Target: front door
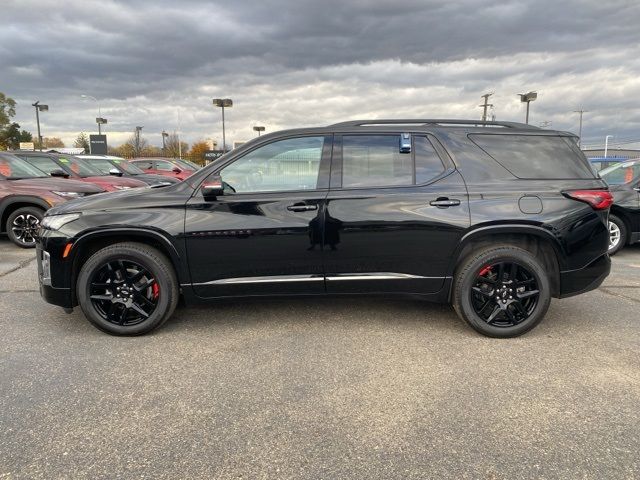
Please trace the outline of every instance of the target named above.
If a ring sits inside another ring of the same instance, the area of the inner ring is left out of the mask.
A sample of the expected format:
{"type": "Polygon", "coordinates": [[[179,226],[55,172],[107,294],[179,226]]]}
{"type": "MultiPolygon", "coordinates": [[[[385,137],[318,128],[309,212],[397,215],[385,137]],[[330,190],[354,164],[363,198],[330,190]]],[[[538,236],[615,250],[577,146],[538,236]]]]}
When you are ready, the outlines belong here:
{"type": "Polygon", "coordinates": [[[225,192],[212,201],[206,201],[199,190],[188,203],[185,230],[189,265],[195,293],[202,297],[219,297],[233,295],[308,294],[325,293],[322,258],[322,232],[332,138],[320,136],[287,137],[264,143],[212,173],[219,173],[225,186],[225,192]]]}
{"type": "Polygon", "coordinates": [[[397,134],[357,135],[336,136],[331,176],[331,185],[325,217],[325,239],[324,258],[327,293],[396,292],[421,294],[437,292],[443,287],[450,259],[461,237],[470,224],[467,194],[462,178],[441,145],[433,137],[423,134],[397,134]]]}

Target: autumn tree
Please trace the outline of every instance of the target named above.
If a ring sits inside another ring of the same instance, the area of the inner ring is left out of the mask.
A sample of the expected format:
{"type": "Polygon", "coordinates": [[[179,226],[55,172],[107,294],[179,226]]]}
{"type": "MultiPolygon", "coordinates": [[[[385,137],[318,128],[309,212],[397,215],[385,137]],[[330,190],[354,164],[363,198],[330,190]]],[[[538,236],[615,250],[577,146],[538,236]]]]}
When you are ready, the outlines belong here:
{"type": "Polygon", "coordinates": [[[167,137],[165,145],[166,145],[164,154],[163,156],[172,158],[176,158],[180,156],[180,154],[185,155],[189,149],[189,145],[185,142],[180,141],[178,136],[175,132],[167,137]]]}
{"type": "Polygon", "coordinates": [[[199,164],[204,165],[205,163],[205,152],[210,149],[209,143],[203,140],[196,142],[191,146],[191,150],[189,151],[189,155],[191,160],[199,164]]]}
{"type": "MultiPolygon", "coordinates": [[[[42,143],[42,149],[59,148],[64,148],[65,145],[61,138],[57,137],[44,137],[42,143]]],[[[36,149],[40,149],[40,143],[36,139],[35,144],[36,149]]]]}
{"type": "Polygon", "coordinates": [[[83,132],[81,132],[77,137],[75,141],[74,142],[74,147],[79,148],[83,148],[86,154],[90,151],[90,144],[88,136],[83,132]]]}
{"type": "Polygon", "coordinates": [[[122,146],[127,153],[131,153],[130,157],[137,157],[142,155],[144,149],[148,146],[148,142],[145,138],[141,136],[139,132],[135,131],[134,132],[131,137],[127,140],[123,146],[122,146]],[[125,147],[126,144],[129,147],[125,147]]]}

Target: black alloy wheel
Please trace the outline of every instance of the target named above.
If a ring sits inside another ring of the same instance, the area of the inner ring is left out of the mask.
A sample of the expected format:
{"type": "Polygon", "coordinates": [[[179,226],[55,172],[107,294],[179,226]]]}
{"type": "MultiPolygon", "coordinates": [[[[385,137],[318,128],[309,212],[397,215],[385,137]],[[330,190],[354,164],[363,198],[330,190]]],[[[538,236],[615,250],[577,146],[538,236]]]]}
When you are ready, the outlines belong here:
{"type": "Polygon", "coordinates": [[[95,309],[104,320],[119,326],[131,326],[139,324],[149,318],[157,308],[160,291],[159,286],[152,274],[138,263],[128,260],[114,260],[106,263],[96,270],[91,280],[89,297],[95,309]]]}
{"type": "Polygon", "coordinates": [[[114,335],[143,335],[161,326],[174,313],[179,297],[179,283],[173,266],[168,257],[152,246],[135,242],[124,242],[114,244],[100,249],[85,261],[80,270],[77,280],[76,287],[78,302],[87,319],[99,329],[114,335]]]}
{"type": "Polygon", "coordinates": [[[477,331],[487,336],[499,338],[507,338],[522,335],[536,326],[544,317],[549,307],[551,299],[550,275],[554,270],[546,266],[540,256],[515,245],[505,244],[480,248],[463,259],[457,268],[454,278],[452,303],[460,318],[477,331]]]}
{"type": "Polygon", "coordinates": [[[531,316],[538,302],[540,293],[535,276],[523,266],[513,261],[496,263],[482,267],[478,273],[476,281],[471,290],[471,302],[475,312],[478,316],[490,325],[503,328],[516,326],[531,316]]]}

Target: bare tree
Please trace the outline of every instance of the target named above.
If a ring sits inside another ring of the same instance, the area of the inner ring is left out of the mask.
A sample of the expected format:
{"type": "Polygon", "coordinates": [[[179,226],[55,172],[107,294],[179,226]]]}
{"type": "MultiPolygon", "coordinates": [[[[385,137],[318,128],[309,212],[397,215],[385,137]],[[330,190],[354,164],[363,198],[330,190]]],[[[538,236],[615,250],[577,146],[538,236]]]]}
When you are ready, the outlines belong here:
{"type": "Polygon", "coordinates": [[[126,145],[126,150],[131,152],[131,155],[135,157],[140,156],[148,145],[148,141],[139,134],[139,132],[135,131],[132,135],[123,146],[126,145]]]}

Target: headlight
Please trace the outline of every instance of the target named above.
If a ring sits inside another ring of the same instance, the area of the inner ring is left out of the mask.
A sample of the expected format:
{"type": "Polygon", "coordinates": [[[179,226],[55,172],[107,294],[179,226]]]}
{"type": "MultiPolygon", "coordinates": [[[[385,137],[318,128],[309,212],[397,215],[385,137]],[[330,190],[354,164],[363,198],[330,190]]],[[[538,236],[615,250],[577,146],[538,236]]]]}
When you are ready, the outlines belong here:
{"type": "Polygon", "coordinates": [[[54,194],[62,197],[69,198],[78,198],[82,197],[86,194],[82,192],[77,192],[57,191],[52,191],[54,194]]]}
{"type": "Polygon", "coordinates": [[[78,213],[72,213],[74,214],[51,215],[46,215],[41,223],[42,228],[50,230],[57,230],[66,224],[75,220],[79,218],[82,215],[78,213]]]}
{"type": "Polygon", "coordinates": [[[114,188],[118,190],[124,190],[132,188],[128,186],[114,185],[114,188]]]}

